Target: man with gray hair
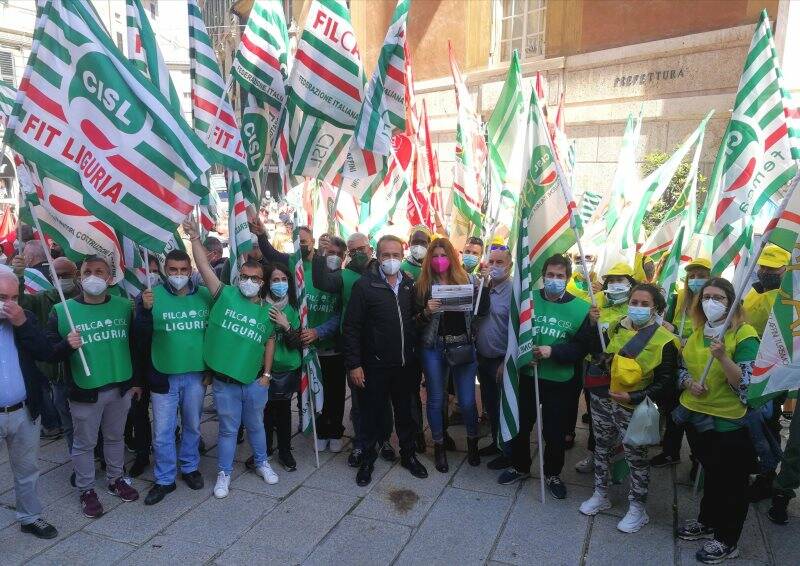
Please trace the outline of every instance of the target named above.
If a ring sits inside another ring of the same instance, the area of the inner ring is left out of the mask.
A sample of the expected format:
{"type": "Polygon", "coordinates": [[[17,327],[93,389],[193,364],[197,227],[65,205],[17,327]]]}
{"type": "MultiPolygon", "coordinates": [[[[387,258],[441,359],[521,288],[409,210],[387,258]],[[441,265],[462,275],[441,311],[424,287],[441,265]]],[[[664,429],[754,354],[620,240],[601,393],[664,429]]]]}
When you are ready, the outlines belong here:
{"type": "Polygon", "coordinates": [[[29,268],[35,269],[44,275],[52,283],[52,279],[44,248],[44,244],[38,240],[31,240],[25,243],[22,254],[25,261],[25,266],[29,268]]]}

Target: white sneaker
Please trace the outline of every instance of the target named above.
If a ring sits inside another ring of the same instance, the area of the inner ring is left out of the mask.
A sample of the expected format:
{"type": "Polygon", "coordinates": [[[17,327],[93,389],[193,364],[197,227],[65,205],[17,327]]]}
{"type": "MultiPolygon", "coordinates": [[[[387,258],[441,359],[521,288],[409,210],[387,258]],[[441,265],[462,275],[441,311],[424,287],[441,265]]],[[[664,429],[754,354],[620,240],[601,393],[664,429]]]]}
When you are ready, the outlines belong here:
{"type": "Polygon", "coordinates": [[[575,465],[575,469],[578,473],[587,474],[594,472],[594,456],[591,452],[586,458],[580,461],[575,465]]]}
{"type": "Polygon", "coordinates": [[[316,442],[316,449],[318,452],[322,452],[326,450],[328,448],[329,440],[327,439],[317,439],[316,442]]]}
{"type": "Polygon", "coordinates": [[[334,438],[329,440],[329,446],[328,444],[329,450],[333,453],[340,453],[343,448],[343,442],[341,438],[334,438]]]}
{"type": "Polygon", "coordinates": [[[216,484],[214,488],[214,496],[219,499],[227,497],[229,490],[229,486],[231,479],[230,475],[222,471],[218,473],[216,484]]]}
{"type": "Polygon", "coordinates": [[[634,533],[638,531],[649,522],[649,517],[646,512],[645,506],[640,502],[632,501],[628,511],[624,518],[617,525],[618,530],[627,533],[634,533]]]}
{"type": "Polygon", "coordinates": [[[589,516],[593,516],[604,510],[610,509],[612,505],[606,494],[595,490],[592,497],[582,503],[579,509],[580,513],[589,516]]]}
{"type": "Polygon", "coordinates": [[[256,469],[256,473],[264,479],[266,483],[272,485],[276,484],[279,480],[278,475],[274,471],[269,464],[265,462],[264,464],[256,469]]]}

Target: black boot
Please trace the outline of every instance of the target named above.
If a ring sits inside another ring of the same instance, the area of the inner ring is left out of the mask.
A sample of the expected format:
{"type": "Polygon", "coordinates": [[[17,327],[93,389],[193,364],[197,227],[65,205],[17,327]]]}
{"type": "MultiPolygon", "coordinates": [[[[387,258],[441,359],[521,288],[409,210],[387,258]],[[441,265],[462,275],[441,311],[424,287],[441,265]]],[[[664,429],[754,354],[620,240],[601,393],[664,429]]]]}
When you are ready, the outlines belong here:
{"type": "Polygon", "coordinates": [[[443,443],[434,443],[434,453],[435,467],[439,472],[443,473],[447,473],[449,470],[445,447],[443,443]]]}
{"type": "Polygon", "coordinates": [[[749,487],[749,496],[750,502],[754,503],[766,499],[771,498],[773,494],[772,486],[775,476],[775,472],[767,472],[762,474],[757,475],[753,482],[749,487]]]}
{"type": "Polygon", "coordinates": [[[468,451],[467,459],[468,463],[472,466],[476,466],[480,465],[481,460],[478,451],[478,438],[467,438],[467,453],[468,451]]]}
{"type": "Polygon", "coordinates": [[[772,499],[772,505],[767,514],[768,518],[774,523],[781,525],[788,523],[788,514],[787,507],[788,509],[789,498],[782,494],[775,494],[772,499]]]}

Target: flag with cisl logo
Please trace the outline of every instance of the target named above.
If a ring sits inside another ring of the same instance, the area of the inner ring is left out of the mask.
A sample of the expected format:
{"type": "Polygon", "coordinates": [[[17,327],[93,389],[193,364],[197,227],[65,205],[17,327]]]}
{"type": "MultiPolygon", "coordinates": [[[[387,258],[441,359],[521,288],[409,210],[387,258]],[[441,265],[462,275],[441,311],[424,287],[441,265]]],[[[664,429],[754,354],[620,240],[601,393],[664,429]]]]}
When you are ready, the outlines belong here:
{"type": "Polygon", "coordinates": [[[175,113],[161,93],[119,50],[105,31],[89,0],[64,0],[46,4],[35,34],[35,43],[6,134],[7,144],[25,159],[36,164],[41,175],[80,190],[84,207],[99,219],[153,251],[163,251],[177,226],[193,209],[205,191],[196,181],[210,166],[207,148],[180,115],[175,113]]]}
{"type": "Polygon", "coordinates": [[[291,117],[289,131],[289,146],[292,174],[316,178],[331,183],[344,164],[362,106],[363,72],[356,39],[345,0],[314,0],[310,5],[305,28],[300,38],[289,82],[288,110],[291,117]]]}

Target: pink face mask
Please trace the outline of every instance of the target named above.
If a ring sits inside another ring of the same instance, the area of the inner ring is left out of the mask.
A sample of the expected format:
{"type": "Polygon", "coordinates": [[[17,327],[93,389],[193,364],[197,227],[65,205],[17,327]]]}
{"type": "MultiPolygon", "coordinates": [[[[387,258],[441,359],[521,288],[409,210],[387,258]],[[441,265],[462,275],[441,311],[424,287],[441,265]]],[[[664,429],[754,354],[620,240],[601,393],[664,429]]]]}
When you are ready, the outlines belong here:
{"type": "Polygon", "coordinates": [[[431,264],[432,268],[435,272],[440,274],[444,273],[448,270],[450,263],[449,257],[444,256],[439,256],[431,259],[431,264]]]}

